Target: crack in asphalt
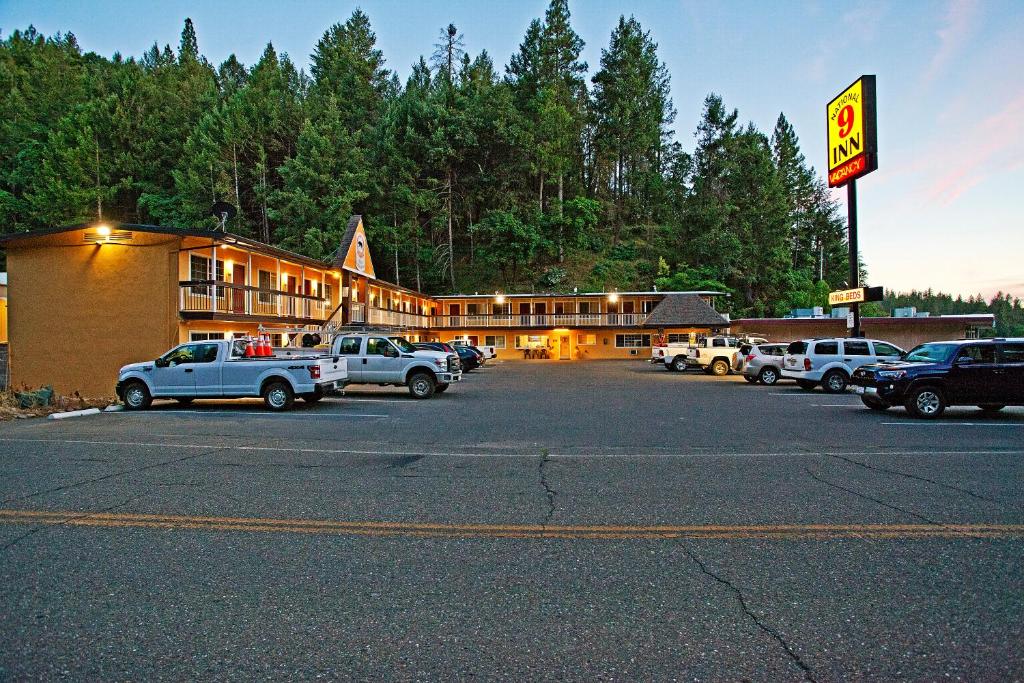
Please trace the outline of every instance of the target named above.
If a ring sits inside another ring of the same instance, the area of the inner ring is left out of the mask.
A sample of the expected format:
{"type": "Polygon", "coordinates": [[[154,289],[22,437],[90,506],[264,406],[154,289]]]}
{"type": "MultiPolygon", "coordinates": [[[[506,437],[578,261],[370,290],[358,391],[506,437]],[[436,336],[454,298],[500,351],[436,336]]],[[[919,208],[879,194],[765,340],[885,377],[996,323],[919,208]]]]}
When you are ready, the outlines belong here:
{"type": "Polygon", "coordinates": [[[900,512],[912,516],[929,524],[956,531],[953,528],[941,522],[902,507],[887,502],[864,493],[860,492],[854,490],[824,479],[806,467],[805,472],[813,479],[832,488],[846,492],[863,499],[875,503],[891,510],[900,512]]]}
{"type": "Polygon", "coordinates": [[[33,492],[25,495],[9,497],[0,502],[4,504],[12,502],[25,500],[82,486],[103,481],[121,476],[139,473],[145,471],[195,459],[207,455],[218,452],[218,447],[195,454],[127,470],[123,470],[92,478],[79,481],[48,489],[33,492]]]}
{"type": "Polygon", "coordinates": [[[548,510],[545,517],[540,525],[545,527],[552,519],[556,509],[555,502],[557,491],[552,488],[547,479],[546,467],[551,461],[549,453],[546,449],[542,451],[542,456],[539,463],[538,468],[540,483],[544,490],[548,503],[548,510]]]}
{"type": "Polygon", "coordinates": [[[967,495],[986,502],[1004,506],[1014,506],[1009,502],[989,497],[971,490],[906,472],[873,465],[834,453],[823,453],[823,455],[874,471],[886,473],[924,482],[967,495]]]}
{"type": "Polygon", "coordinates": [[[689,546],[680,540],[676,539],[678,545],[703,574],[729,589],[734,595],[743,613],[762,631],[768,635],[780,645],[787,656],[794,664],[802,670],[805,679],[811,683],[817,683],[812,670],[793,649],[784,637],[775,629],[763,622],[749,607],[742,591],[728,579],[710,570],[697,554],[692,551],[689,546]]]}
{"type": "Polygon", "coordinates": [[[152,489],[116,504],[98,510],[94,510],[77,515],[68,516],[48,523],[43,523],[35,526],[25,533],[12,539],[12,540],[0,547],[0,552],[5,551],[13,547],[22,541],[44,530],[65,524],[70,521],[88,518],[101,513],[109,512],[128,505],[152,493],[152,489]]]}

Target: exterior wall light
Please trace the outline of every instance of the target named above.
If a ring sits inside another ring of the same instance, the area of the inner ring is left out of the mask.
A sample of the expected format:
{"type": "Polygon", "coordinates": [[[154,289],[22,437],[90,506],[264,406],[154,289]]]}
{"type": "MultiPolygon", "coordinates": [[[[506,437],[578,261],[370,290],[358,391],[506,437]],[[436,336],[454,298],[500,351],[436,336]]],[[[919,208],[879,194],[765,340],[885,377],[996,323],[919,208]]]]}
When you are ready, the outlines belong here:
{"type": "Polygon", "coordinates": [[[608,297],[609,302],[613,303],[617,303],[619,299],[619,296],[617,292],[612,292],[608,297]]]}
{"type": "Polygon", "coordinates": [[[495,300],[497,304],[504,304],[506,300],[506,297],[502,294],[496,294],[495,300]]]}
{"type": "Polygon", "coordinates": [[[86,244],[96,244],[98,245],[111,243],[122,244],[132,241],[133,237],[132,232],[123,230],[115,230],[105,224],[101,224],[84,232],[83,239],[86,244]]]}

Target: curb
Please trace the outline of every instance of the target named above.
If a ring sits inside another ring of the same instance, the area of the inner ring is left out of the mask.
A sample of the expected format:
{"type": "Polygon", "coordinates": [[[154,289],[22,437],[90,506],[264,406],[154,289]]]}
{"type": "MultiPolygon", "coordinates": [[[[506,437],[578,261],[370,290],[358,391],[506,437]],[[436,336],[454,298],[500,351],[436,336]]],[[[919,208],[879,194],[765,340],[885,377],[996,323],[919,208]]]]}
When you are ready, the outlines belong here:
{"type": "Polygon", "coordinates": [[[55,420],[99,414],[101,411],[97,408],[90,408],[88,409],[50,414],[47,419],[55,420]]]}
{"type": "Polygon", "coordinates": [[[124,411],[124,406],[119,404],[112,404],[103,409],[103,412],[119,412],[124,411]]]}

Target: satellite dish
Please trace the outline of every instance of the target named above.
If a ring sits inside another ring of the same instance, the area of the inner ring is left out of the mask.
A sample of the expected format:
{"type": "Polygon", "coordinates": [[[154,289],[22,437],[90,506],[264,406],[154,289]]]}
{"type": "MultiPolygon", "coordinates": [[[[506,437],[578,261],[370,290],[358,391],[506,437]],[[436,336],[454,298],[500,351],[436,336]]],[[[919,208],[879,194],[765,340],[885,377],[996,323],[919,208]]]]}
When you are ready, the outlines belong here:
{"type": "Polygon", "coordinates": [[[238,214],[236,207],[226,202],[218,201],[211,206],[211,214],[220,221],[219,227],[222,231],[226,231],[226,222],[238,214]]]}

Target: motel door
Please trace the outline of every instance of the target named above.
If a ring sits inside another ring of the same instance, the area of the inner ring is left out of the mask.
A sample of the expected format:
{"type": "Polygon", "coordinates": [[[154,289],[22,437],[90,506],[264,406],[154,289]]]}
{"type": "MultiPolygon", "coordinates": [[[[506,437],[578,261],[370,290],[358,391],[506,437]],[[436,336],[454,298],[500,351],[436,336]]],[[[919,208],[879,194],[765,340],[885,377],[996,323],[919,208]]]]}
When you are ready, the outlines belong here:
{"type": "Polygon", "coordinates": [[[449,304],[449,325],[452,327],[461,327],[460,319],[461,313],[461,304],[449,304]]]}
{"type": "Polygon", "coordinates": [[[560,356],[559,356],[561,360],[570,360],[570,337],[567,335],[562,335],[560,338],[560,356]]]}
{"type": "MultiPolygon", "coordinates": [[[[232,313],[245,314],[245,304],[246,290],[240,289],[232,289],[232,313]]],[[[246,266],[239,264],[233,264],[232,273],[232,282],[237,285],[245,285],[246,266]]]]}

